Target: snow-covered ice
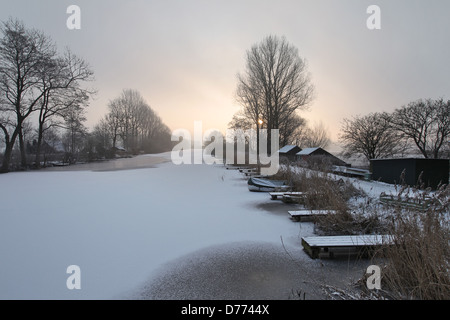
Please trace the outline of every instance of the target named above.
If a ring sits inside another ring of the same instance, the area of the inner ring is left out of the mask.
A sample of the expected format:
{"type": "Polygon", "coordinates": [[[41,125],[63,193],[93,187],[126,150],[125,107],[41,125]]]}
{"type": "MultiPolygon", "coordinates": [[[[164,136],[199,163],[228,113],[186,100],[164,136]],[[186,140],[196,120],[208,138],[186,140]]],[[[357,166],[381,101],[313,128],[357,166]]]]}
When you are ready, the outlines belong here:
{"type": "MultiPolygon", "coordinates": [[[[104,171],[96,164],[90,172],[88,166],[74,167],[69,171],[49,170],[10,173],[0,176],[0,299],[120,299],[129,297],[153,279],[161,278],[161,269],[184,257],[197,256],[199,252],[213,252],[216,248],[226,256],[233,251],[247,252],[253,248],[269,248],[274,256],[280,254],[273,251],[276,246],[283,255],[285,249],[295,253],[305,266],[309,264],[312,271],[325,264],[309,259],[301,249],[301,237],[313,234],[312,225],[307,223],[293,223],[286,214],[271,214],[261,208],[266,204],[274,205],[267,193],[248,192],[246,179],[239,171],[225,169],[222,165],[175,165],[169,161],[162,163],[161,156],[170,161],[170,153],[156,155],[145,155],[130,161],[140,169],[104,171]],[[81,268],[81,290],[69,290],[65,284],[69,276],[65,271],[72,264],[81,268]],[[147,168],[146,159],[154,162],[147,168]],[[230,245],[229,252],[222,251],[230,245]]],[[[395,191],[392,185],[349,179],[375,198],[382,192],[391,193],[395,191]]],[[[106,170],[113,170],[117,164],[108,164],[106,170]]],[[[334,262],[328,262],[331,271],[337,266],[334,262]]],[[[254,256],[255,261],[264,258],[254,256]]],[[[125,169],[122,162],[119,169],[125,169]]]]}
{"type": "Polygon", "coordinates": [[[210,246],[243,241],[253,241],[279,244],[281,236],[287,244],[299,242],[299,225],[293,223],[287,218],[269,214],[256,208],[256,204],[268,201],[269,197],[264,193],[251,193],[247,190],[246,181],[239,172],[225,169],[219,165],[175,165],[167,161],[156,168],[100,172],[86,171],[42,171],[9,173],[0,177],[0,299],[109,299],[118,297],[147,281],[160,266],[176,258],[210,246]],[[66,268],[70,265],[78,265],[81,270],[81,290],[68,290],[66,268]]]}

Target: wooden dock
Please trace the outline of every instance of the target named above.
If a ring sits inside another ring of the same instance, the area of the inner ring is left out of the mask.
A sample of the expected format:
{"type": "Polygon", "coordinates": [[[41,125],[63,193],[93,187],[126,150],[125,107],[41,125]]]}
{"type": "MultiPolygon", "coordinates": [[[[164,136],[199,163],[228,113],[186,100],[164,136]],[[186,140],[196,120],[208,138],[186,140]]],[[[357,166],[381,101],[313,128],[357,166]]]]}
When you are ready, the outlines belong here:
{"type": "Polygon", "coordinates": [[[249,167],[232,166],[226,166],[226,168],[225,166],[226,170],[237,170],[241,171],[242,170],[249,169],[249,167]]]}
{"type": "Polygon", "coordinates": [[[370,180],[371,172],[368,170],[355,168],[344,166],[333,166],[332,171],[337,174],[345,175],[346,176],[358,177],[362,177],[366,179],[366,180],[370,180]]]}
{"type": "Polygon", "coordinates": [[[305,200],[306,193],[299,193],[295,194],[295,193],[293,194],[287,194],[283,195],[282,200],[285,203],[303,203],[305,200]]]}
{"type": "Polygon", "coordinates": [[[304,209],[306,210],[290,211],[287,212],[290,214],[292,220],[297,221],[310,221],[315,217],[321,216],[325,216],[330,214],[334,214],[337,212],[334,210],[310,210],[304,209]]]}
{"type": "MultiPolygon", "coordinates": [[[[279,196],[283,202],[288,203],[304,203],[308,192],[274,192],[270,193],[272,201],[273,200],[278,200],[279,196]]],[[[316,194],[319,195],[321,194],[316,194]]]]}
{"type": "Polygon", "coordinates": [[[270,195],[272,200],[277,200],[279,196],[280,197],[283,198],[285,196],[301,196],[305,194],[302,192],[270,192],[269,195],[270,195]]]}
{"type": "Polygon", "coordinates": [[[399,198],[398,196],[388,195],[382,193],[380,196],[379,201],[384,204],[392,206],[396,206],[410,209],[422,211],[426,211],[430,207],[432,198],[428,197],[421,199],[423,198],[404,198],[406,197],[399,198]]]}
{"type": "Polygon", "coordinates": [[[352,251],[362,251],[367,253],[376,248],[384,245],[388,245],[392,243],[392,236],[386,235],[355,235],[353,236],[326,236],[306,237],[302,238],[302,246],[311,258],[315,259],[319,257],[321,253],[328,253],[329,257],[333,257],[335,253],[343,250],[348,253],[352,251]]]}

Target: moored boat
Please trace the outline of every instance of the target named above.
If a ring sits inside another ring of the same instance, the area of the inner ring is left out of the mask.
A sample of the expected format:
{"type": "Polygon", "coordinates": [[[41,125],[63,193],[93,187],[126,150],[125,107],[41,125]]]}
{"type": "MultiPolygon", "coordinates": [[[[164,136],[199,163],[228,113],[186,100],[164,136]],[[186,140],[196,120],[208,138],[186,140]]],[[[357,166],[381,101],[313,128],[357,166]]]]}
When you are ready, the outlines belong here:
{"type": "Polygon", "coordinates": [[[258,178],[251,177],[248,181],[248,188],[250,191],[261,192],[285,191],[289,190],[290,186],[286,185],[284,181],[277,180],[273,180],[258,178]]]}

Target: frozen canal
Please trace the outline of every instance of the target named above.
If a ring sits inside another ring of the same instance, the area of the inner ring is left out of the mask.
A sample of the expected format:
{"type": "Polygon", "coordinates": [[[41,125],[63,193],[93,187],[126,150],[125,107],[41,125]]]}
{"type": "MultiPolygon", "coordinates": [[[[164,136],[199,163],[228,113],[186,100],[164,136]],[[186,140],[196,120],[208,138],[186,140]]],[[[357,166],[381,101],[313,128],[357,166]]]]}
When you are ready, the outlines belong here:
{"type": "Polygon", "coordinates": [[[312,223],[294,223],[288,218],[287,209],[271,207],[268,194],[249,192],[242,174],[220,166],[198,165],[176,165],[160,160],[168,154],[155,156],[142,156],[130,160],[128,169],[123,159],[118,170],[111,169],[111,164],[105,163],[105,171],[100,167],[79,169],[76,165],[67,171],[51,170],[11,173],[0,176],[0,299],[288,299],[299,292],[306,293],[306,298],[324,298],[319,284],[347,285],[361,275],[367,262],[311,260],[301,249],[300,238],[313,233],[312,223]],[[81,289],[68,290],[66,282],[70,275],[66,271],[69,265],[79,265],[81,289]]]}

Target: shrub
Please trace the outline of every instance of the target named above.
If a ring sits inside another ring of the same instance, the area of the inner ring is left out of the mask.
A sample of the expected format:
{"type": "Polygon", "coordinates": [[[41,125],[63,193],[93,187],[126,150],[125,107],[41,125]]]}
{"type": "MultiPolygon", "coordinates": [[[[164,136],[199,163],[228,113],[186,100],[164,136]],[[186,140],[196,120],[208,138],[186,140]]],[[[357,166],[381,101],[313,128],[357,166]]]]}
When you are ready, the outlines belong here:
{"type": "Polygon", "coordinates": [[[311,170],[303,168],[284,166],[279,172],[275,179],[281,179],[286,181],[293,187],[294,191],[305,192],[305,196],[301,198],[301,203],[305,208],[313,210],[323,209],[336,211],[336,213],[318,217],[315,220],[317,233],[328,235],[350,235],[357,234],[376,233],[383,229],[381,220],[376,213],[370,214],[367,213],[367,207],[361,208],[348,204],[352,198],[367,198],[367,196],[362,190],[355,188],[353,184],[347,180],[342,179],[326,172],[311,170]]]}

